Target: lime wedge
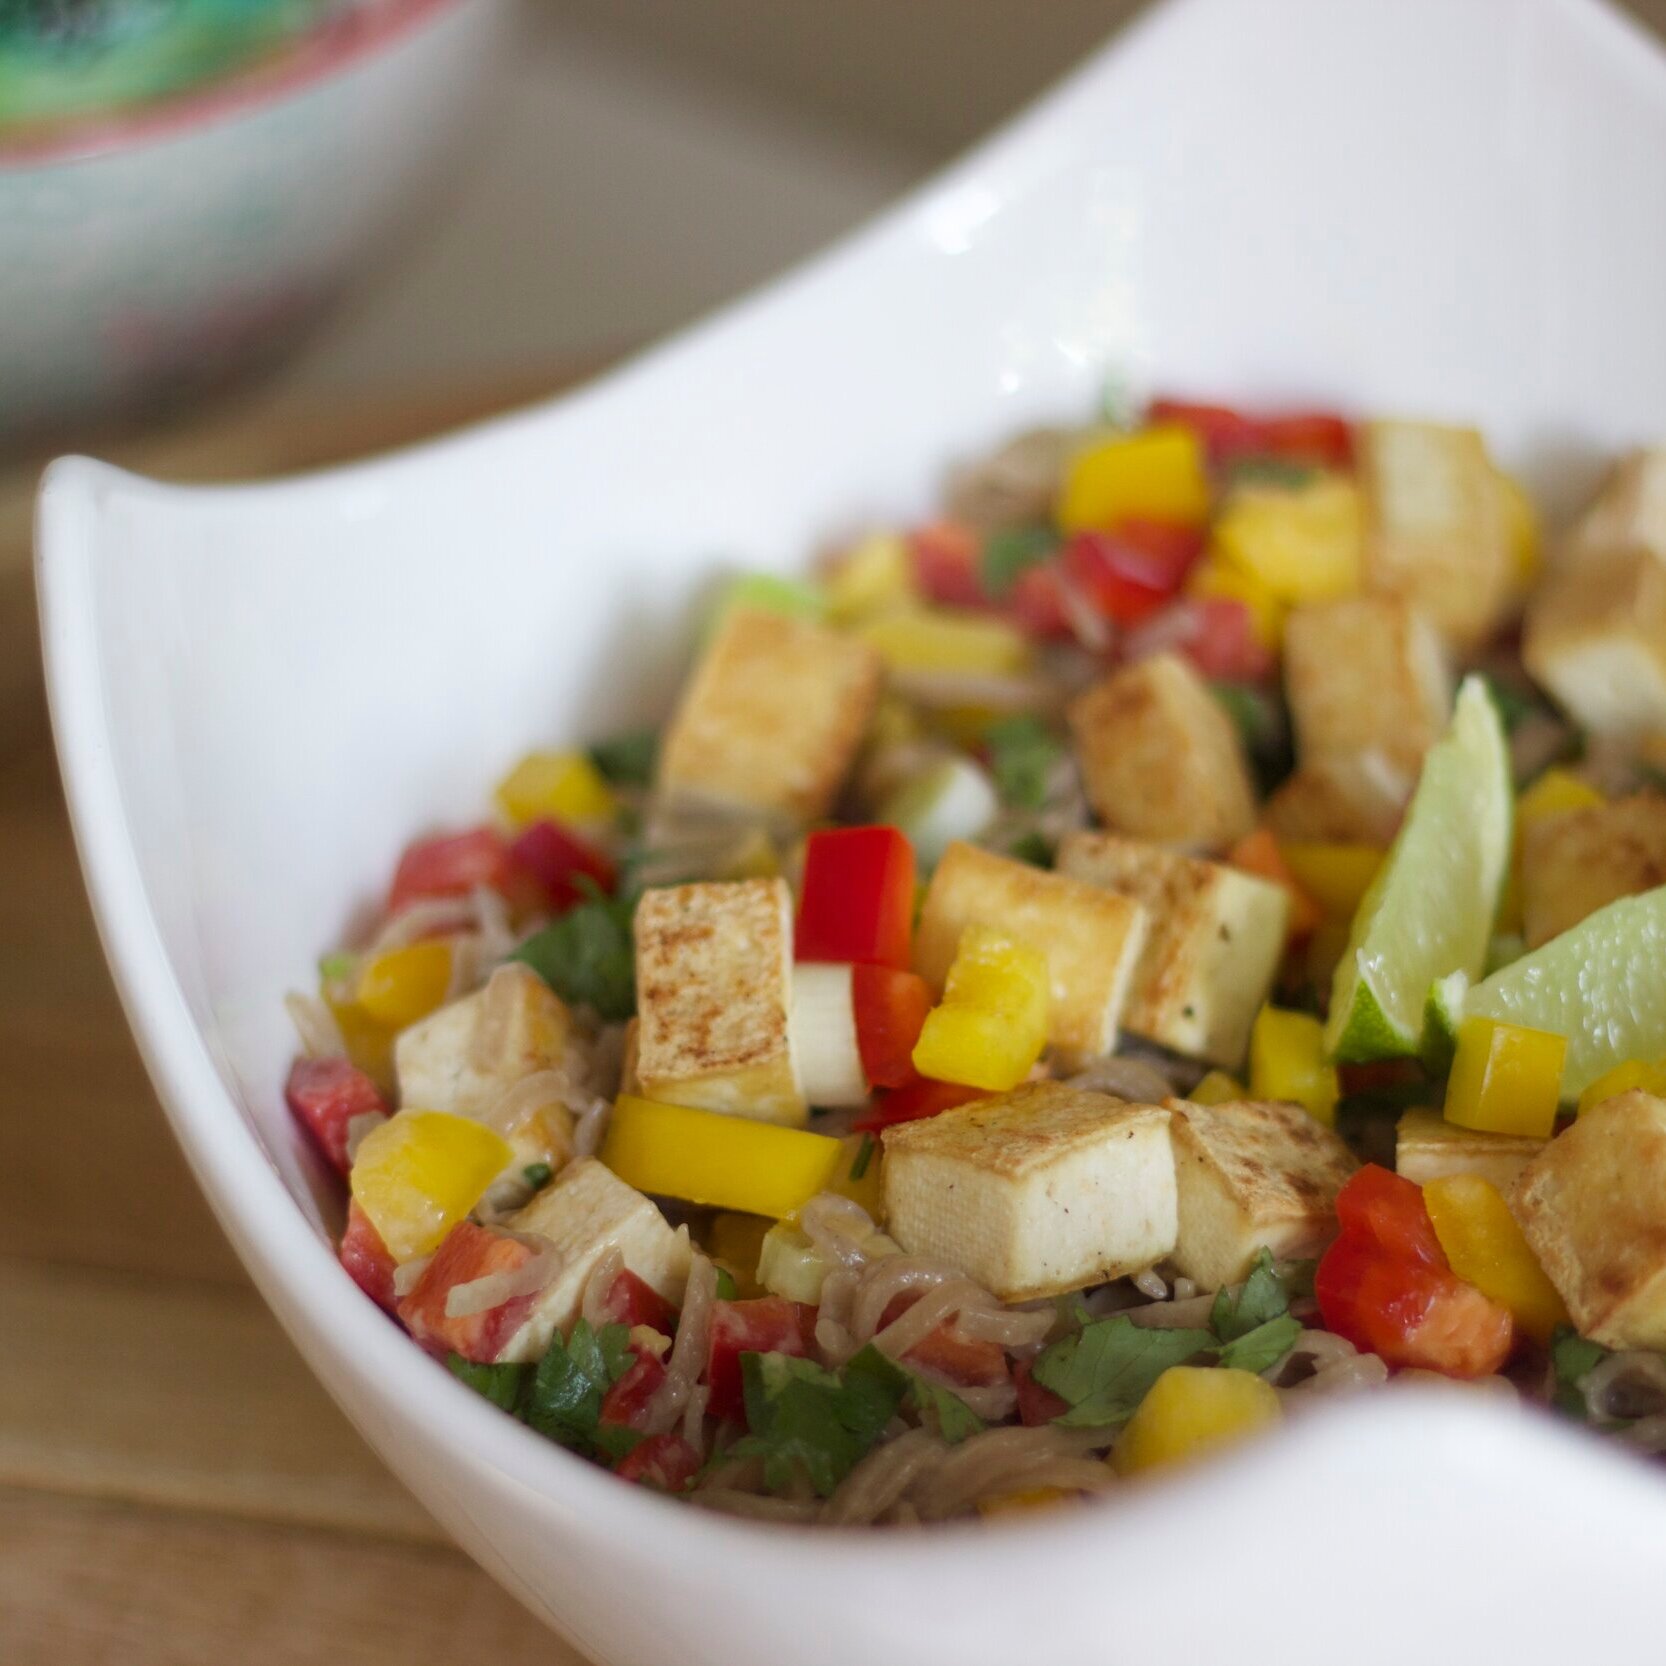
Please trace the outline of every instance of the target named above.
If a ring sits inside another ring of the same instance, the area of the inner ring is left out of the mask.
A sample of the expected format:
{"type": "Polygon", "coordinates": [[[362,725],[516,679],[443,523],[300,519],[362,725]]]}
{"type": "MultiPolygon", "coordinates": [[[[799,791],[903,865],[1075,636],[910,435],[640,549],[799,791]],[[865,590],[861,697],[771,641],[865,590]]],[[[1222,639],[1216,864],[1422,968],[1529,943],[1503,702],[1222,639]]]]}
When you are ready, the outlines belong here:
{"type": "Polygon", "coordinates": [[[1482,680],[1472,676],[1461,685],[1447,732],[1428,754],[1402,828],[1354,917],[1348,948],[1335,974],[1325,1040],[1331,1056],[1346,1063],[1412,1055],[1419,1051],[1429,993],[1437,981],[1458,971],[1475,980],[1483,969],[1511,850],[1513,798],[1505,736],[1494,704],[1482,680]]]}
{"type": "Polygon", "coordinates": [[[1613,903],[1477,984],[1462,996],[1462,1017],[1478,1015],[1567,1036],[1569,1045],[1562,1087],[1563,1098],[1576,1098],[1591,1082],[1616,1065],[1631,1059],[1654,1059],[1666,1052],[1666,886],[1613,903]]]}

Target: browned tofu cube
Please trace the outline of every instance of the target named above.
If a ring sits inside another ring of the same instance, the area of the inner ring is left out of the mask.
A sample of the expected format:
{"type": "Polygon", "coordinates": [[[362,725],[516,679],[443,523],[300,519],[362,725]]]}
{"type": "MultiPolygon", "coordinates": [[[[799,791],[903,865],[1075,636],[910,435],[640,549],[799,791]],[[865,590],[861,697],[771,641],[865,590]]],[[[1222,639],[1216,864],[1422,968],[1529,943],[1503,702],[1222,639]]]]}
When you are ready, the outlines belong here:
{"type": "Polygon", "coordinates": [[[1127,666],[1085,691],[1071,706],[1069,716],[1087,796],[1099,818],[1113,830],[1200,852],[1223,850],[1252,829],[1255,818],[1254,792],[1240,737],[1231,718],[1190,662],[1167,652],[1127,666]]]}
{"type": "Polygon", "coordinates": [[[1527,825],[1522,832],[1521,890],[1524,937],[1529,948],[1537,947],[1613,901],[1666,884],[1666,797],[1654,792],[1644,792],[1596,806],[1549,817],[1527,825]]]}
{"type": "Polygon", "coordinates": [[[1264,808],[1265,819],[1280,840],[1295,842],[1362,843],[1386,848],[1391,843],[1417,778],[1375,750],[1353,754],[1332,753],[1303,764],[1272,793],[1264,808]]]}
{"type": "Polygon", "coordinates": [[[1451,688],[1440,637],[1422,615],[1399,599],[1383,596],[1358,596],[1295,608],[1287,618],[1284,641],[1284,679],[1300,756],[1305,761],[1329,755],[1354,756],[1374,749],[1414,779],[1430,746],[1440,737],[1451,708],[1451,688]]]}
{"type": "Polygon", "coordinates": [[[1540,1263],[1563,1298],[1579,1332],[1613,1348],[1666,1349],[1666,1102],[1638,1090],[1601,1103],[1585,1112],[1525,1167],[1513,1198],[1513,1208],[1540,1263]]]}
{"type": "Polygon", "coordinates": [[[812,622],[764,610],[737,608],[729,612],[699,660],[661,744],[657,781],[660,797],[670,809],[758,815],[783,826],[801,825],[827,816],[854,761],[880,691],[883,670],[878,654],[866,642],[812,622]]]}
{"type": "Polygon", "coordinates": [[[1428,1107],[1412,1107],[1403,1113],[1397,1126],[1395,1170],[1420,1185],[1457,1174],[1476,1175],[1489,1181],[1508,1198],[1526,1165],[1545,1147],[1545,1140],[1533,1137],[1472,1130],[1447,1122],[1439,1110],[1428,1107]]]}
{"type": "Polygon", "coordinates": [[[1626,549],[1644,549],[1659,561],[1666,562],[1666,446],[1634,451],[1614,464],[1593,502],[1585,510],[1565,541],[1560,558],[1569,565],[1580,565],[1591,555],[1602,556],[1626,549]]]}

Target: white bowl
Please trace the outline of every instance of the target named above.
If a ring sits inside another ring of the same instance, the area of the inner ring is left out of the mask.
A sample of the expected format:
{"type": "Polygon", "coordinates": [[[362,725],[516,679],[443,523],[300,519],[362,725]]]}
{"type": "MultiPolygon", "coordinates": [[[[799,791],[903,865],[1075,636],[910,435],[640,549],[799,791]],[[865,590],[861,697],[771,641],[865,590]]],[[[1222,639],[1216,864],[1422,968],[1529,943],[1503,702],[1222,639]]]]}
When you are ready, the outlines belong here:
{"type": "Polygon", "coordinates": [[[1608,448],[1666,431],[1666,221],[1657,208],[1666,137],[1666,68],[1645,40],[1591,0],[1177,0],[1118,42],[1028,116],[875,226],[765,293],[576,396],[415,452],[286,484],[207,490],[165,488],[77,458],[53,466],[40,503],[41,592],[54,719],[84,865],[129,1014],[186,1152],[251,1273],[314,1369],[385,1459],[472,1554],[597,1661],[632,1666],[905,1660],[975,1666],[1036,1657],[1158,1666],[1226,1656],[1304,1662],[1594,1657],[1655,1633],[1666,1552],[1666,1491],[1657,1475],[1575,1432],[1450,1395],[1381,1394],[1312,1418],[1218,1465],[1065,1517],[913,1535],[806,1535],[712,1518],[622,1485],[497,1414],[379,1318],[334,1263],[327,1228],[337,1207],[290,1125],[278,1091],[292,1042],[279,1005],[421,827],[475,815],[494,776],[527,745],[654,716],[678,674],[684,607],[714,555],[790,570],[829,533],[926,507],[944,466],[1034,418],[1086,409],[1107,370],[1185,390],[1473,417],[1540,483],[1576,478],[1608,448]]]}

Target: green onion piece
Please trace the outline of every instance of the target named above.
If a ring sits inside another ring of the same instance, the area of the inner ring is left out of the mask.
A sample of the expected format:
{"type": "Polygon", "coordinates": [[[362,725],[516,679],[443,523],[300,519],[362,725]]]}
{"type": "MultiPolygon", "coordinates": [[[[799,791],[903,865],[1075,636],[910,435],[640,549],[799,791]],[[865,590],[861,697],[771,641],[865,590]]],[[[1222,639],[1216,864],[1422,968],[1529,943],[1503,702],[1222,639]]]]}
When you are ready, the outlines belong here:
{"type": "Polygon", "coordinates": [[[871,1134],[865,1132],[849,1172],[849,1177],[853,1182],[863,1179],[870,1165],[874,1149],[874,1141],[871,1134]]]}
{"type": "Polygon", "coordinates": [[[655,771],[659,736],[657,731],[649,729],[621,734],[594,744],[589,749],[590,759],[608,782],[614,786],[645,787],[650,785],[655,771]]]}
{"type": "Polygon", "coordinates": [[[546,1185],[552,1177],[553,1171],[551,1165],[546,1162],[536,1162],[523,1168],[523,1177],[527,1184],[536,1191],[546,1185]]]}
{"type": "Polygon", "coordinates": [[[718,1300],[733,1301],[738,1298],[738,1286],[734,1277],[730,1271],[721,1265],[714,1264],[716,1279],[716,1296],[718,1300]]]}

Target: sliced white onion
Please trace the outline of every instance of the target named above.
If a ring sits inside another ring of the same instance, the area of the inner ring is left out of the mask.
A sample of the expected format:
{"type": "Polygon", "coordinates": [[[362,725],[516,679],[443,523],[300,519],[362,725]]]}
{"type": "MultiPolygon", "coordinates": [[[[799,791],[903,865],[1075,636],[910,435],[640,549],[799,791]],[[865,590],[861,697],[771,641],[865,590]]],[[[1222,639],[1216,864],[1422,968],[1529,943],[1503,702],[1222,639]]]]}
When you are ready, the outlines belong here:
{"type": "Polygon", "coordinates": [[[911,839],[920,862],[928,868],[940,860],[949,845],[959,840],[973,840],[985,832],[999,814],[999,797],[989,776],[972,759],[958,755],[939,763],[890,794],[876,819],[897,827],[911,839]]]}
{"type": "Polygon", "coordinates": [[[559,1254],[545,1250],[515,1268],[489,1274],[468,1282],[452,1286],[447,1292],[445,1310],[446,1318],[463,1318],[495,1308],[520,1297],[539,1293],[551,1282],[561,1263],[559,1254]]]}
{"type": "Polygon", "coordinates": [[[409,1294],[421,1279],[432,1259],[432,1255],[413,1258],[397,1266],[393,1276],[393,1286],[396,1297],[402,1298],[409,1294]]]}
{"type": "Polygon", "coordinates": [[[802,1091],[811,1105],[833,1108],[865,1105],[869,1092],[860,1057],[852,995],[852,969],[847,965],[809,965],[794,967],[789,1025],[789,1046],[802,1091]]]}

